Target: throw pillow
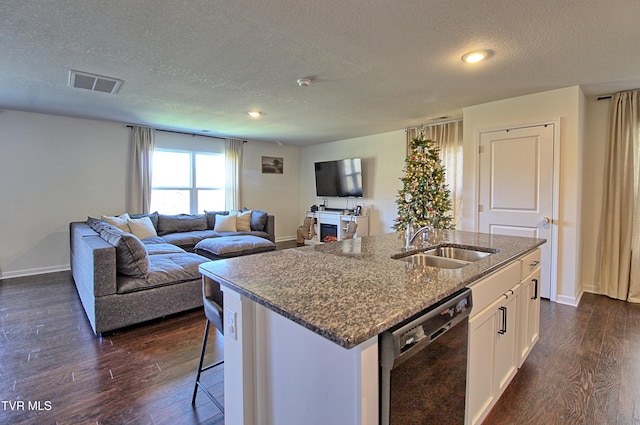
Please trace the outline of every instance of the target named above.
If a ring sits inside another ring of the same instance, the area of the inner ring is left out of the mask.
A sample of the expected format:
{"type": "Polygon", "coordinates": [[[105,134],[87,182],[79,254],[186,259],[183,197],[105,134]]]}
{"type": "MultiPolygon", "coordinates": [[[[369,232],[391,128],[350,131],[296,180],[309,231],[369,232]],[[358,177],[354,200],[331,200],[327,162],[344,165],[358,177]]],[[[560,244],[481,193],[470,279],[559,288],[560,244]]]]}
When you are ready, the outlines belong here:
{"type": "MultiPolygon", "coordinates": [[[[251,230],[256,231],[265,231],[265,227],[267,223],[268,219],[268,213],[264,211],[258,210],[251,210],[251,230]]],[[[242,210],[243,212],[250,211],[245,206],[242,210]]]]}
{"type": "Polygon", "coordinates": [[[251,210],[244,212],[237,212],[236,227],[237,231],[242,232],[247,232],[251,231],[251,221],[252,211],[251,210]]]}
{"type": "Polygon", "coordinates": [[[146,214],[129,214],[129,215],[131,219],[136,219],[144,217],[149,217],[155,229],[159,228],[158,227],[158,213],[157,211],[152,213],[146,214]]]}
{"type": "Polygon", "coordinates": [[[251,217],[251,226],[252,230],[259,231],[264,231],[268,218],[268,213],[264,211],[254,210],[253,209],[251,217]]]}
{"type": "Polygon", "coordinates": [[[127,221],[131,218],[130,217],[127,212],[118,216],[104,216],[106,215],[100,216],[102,220],[116,227],[125,232],[130,232],[127,221]]]}
{"type": "Polygon", "coordinates": [[[229,211],[209,211],[205,210],[205,217],[206,215],[208,229],[214,230],[215,226],[215,216],[218,215],[229,215],[229,211]]]}
{"type": "Polygon", "coordinates": [[[236,226],[237,216],[235,215],[221,215],[217,214],[215,220],[215,224],[214,231],[219,232],[236,232],[237,230],[236,226]]]}
{"type": "Polygon", "coordinates": [[[149,257],[143,243],[134,235],[130,233],[121,231],[105,225],[99,232],[101,238],[115,246],[116,252],[116,269],[119,273],[133,277],[146,278],[149,273],[149,257]]]}
{"type": "Polygon", "coordinates": [[[130,232],[140,239],[146,239],[157,236],[157,233],[150,217],[143,217],[135,219],[129,219],[127,223],[130,229],[130,232]]]}

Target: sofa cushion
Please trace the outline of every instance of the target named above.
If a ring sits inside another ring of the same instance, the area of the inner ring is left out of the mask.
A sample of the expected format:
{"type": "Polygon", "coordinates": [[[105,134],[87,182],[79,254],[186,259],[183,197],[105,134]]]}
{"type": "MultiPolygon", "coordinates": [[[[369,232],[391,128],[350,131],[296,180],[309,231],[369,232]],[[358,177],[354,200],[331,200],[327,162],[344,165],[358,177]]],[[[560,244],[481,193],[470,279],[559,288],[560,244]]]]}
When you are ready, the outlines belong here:
{"type": "Polygon", "coordinates": [[[213,230],[215,226],[215,219],[216,215],[229,215],[229,211],[206,211],[205,209],[205,215],[207,219],[207,228],[213,230]]]}
{"type": "Polygon", "coordinates": [[[156,230],[150,218],[148,217],[142,217],[134,219],[132,218],[127,221],[131,233],[138,237],[140,239],[146,239],[158,236],[157,235],[156,230]]]}
{"type": "Polygon", "coordinates": [[[164,242],[170,243],[186,249],[188,250],[192,250],[195,244],[204,239],[218,236],[218,234],[212,230],[202,230],[200,231],[193,231],[177,233],[173,233],[162,236],[164,242]]]}
{"type": "Polygon", "coordinates": [[[236,231],[251,231],[251,220],[252,214],[251,210],[242,212],[238,211],[236,215],[236,231]]]}
{"type": "Polygon", "coordinates": [[[204,257],[191,253],[176,253],[160,254],[150,256],[149,269],[149,273],[147,279],[135,279],[128,277],[120,277],[117,281],[117,293],[122,294],[137,291],[199,279],[201,278],[198,267],[202,263],[208,261],[204,257]]]}
{"type": "Polygon", "coordinates": [[[146,243],[146,241],[142,241],[145,245],[148,255],[152,256],[153,255],[176,253],[185,253],[185,250],[173,244],[169,243],[146,243]]]}
{"type": "Polygon", "coordinates": [[[121,230],[103,221],[89,218],[86,223],[100,235],[100,237],[115,247],[116,253],[116,268],[117,272],[128,276],[140,278],[146,278],[149,272],[149,258],[146,248],[139,238],[132,234],[121,230]]]}
{"type": "Polygon", "coordinates": [[[237,231],[236,222],[238,217],[234,214],[230,214],[228,215],[216,215],[214,231],[219,232],[233,232],[237,231]]]}
{"type": "Polygon", "coordinates": [[[191,231],[206,230],[207,228],[207,220],[204,214],[195,215],[185,214],[172,215],[158,214],[158,226],[157,231],[158,235],[163,236],[167,234],[174,233],[191,231]]]}
{"type": "Polygon", "coordinates": [[[195,252],[210,258],[227,258],[275,250],[277,245],[267,239],[254,236],[242,235],[237,236],[225,236],[217,238],[211,238],[200,241],[195,247],[195,252]]]}

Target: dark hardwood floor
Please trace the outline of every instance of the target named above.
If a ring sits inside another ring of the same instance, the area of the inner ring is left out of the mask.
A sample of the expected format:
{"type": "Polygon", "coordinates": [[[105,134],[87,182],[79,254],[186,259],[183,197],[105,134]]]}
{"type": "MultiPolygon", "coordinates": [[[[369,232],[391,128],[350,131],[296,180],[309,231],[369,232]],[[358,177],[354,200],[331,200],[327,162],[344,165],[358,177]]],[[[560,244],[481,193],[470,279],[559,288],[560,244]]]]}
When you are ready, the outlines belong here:
{"type": "MultiPolygon", "coordinates": [[[[205,321],[202,311],[193,311],[100,337],[93,335],[68,272],[30,277],[0,280],[0,424],[224,424],[224,417],[204,395],[199,395],[194,409],[190,402],[205,321]]],[[[578,308],[542,301],[541,338],[525,364],[487,418],[484,424],[640,424],[640,306],[612,300],[606,297],[586,294],[578,308]]],[[[204,375],[204,379],[216,395],[222,398],[222,373],[217,370],[204,375]]],[[[209,339],[208,361],[222,355],[222,338],[218,333],[209,339]]]]}
{"type": "MultiPolygon", "coordinates": [[[[190,403],[206,319],[202,311],[194,311],[100,337],[94,335],[84,313],[69,272],[0,281],[0,401],[0,424],[224,424],[223,414],[201,393],[194,409],[190,403]]],[[[203,381],[211,385],[213,394],[222,397],[222,372],[213,370],[203,376],[203,381]]],[[[212,361],[217,356],[222,356],[222,336],[213,333],[209,339],[207,360],[212,361]]]]}
{"type": "Polygon", "coordinates": [[[640,305],[628,303],[593,294],[585,294],[578,308],[542,301],[540,339],[527,360],[486,419],[483,424],[592,424],[615,425],[640,424],[640,305]]]}

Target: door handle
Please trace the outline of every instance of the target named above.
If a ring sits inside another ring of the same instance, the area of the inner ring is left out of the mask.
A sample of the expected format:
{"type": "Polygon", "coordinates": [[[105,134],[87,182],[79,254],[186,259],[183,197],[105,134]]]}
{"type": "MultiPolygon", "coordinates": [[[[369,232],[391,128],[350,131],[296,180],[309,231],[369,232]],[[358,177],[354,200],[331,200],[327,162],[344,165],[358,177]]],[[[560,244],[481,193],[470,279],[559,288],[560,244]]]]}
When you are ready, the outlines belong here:
{"type": "Polygon", "coordinates": [[[538,297],[538,279],[532,279],[532,280],[534,283],[534,293],[533,297],[531,297],[532,300],[536,300],[538,297]]]}
{"type": "Polygon", "coordinates": [[[545,216],[545,217],[542,218],[539,223],[542,227],[543,226],[547,225],[551,223],[551,219],[550,218],[545,216]]]}

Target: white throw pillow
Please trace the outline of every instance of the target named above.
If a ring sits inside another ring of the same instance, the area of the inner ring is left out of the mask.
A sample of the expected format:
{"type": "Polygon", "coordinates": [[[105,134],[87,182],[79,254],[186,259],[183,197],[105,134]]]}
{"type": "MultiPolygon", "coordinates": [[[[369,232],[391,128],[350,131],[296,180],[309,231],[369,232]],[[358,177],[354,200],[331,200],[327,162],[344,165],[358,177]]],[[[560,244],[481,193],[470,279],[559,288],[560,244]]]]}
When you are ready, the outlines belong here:
{"type": "Polygon", "coordinates": [[[236,232],[237,230],[236,225],[237,215],[222,215],[216,214],[214,231],[219,232],[236,232]]]}
{"type": "Polygon", "coordinates": [[[130,219],[127,221],[130,231],[141,240],[157,236],[157,233],[150,218],[148,217],[142,217],[135,219],[130,219]]]}
{"type": "Polygon", "coordinates": [[[251,210],[244,212],[238,212],[237,215],[236,225],[237,231],[242,232],[247,232],[251,231],[251,215],[252,211],[251,210]]]}
{"type": "Polygon", "coordinates": [[[106,215],[100,216],[102,220],[116,227],[125,232],[130,232],[130,229],[128,225],[128,220],[131,220],[127,212],[118,216],[104,216],[106,215]]]}

